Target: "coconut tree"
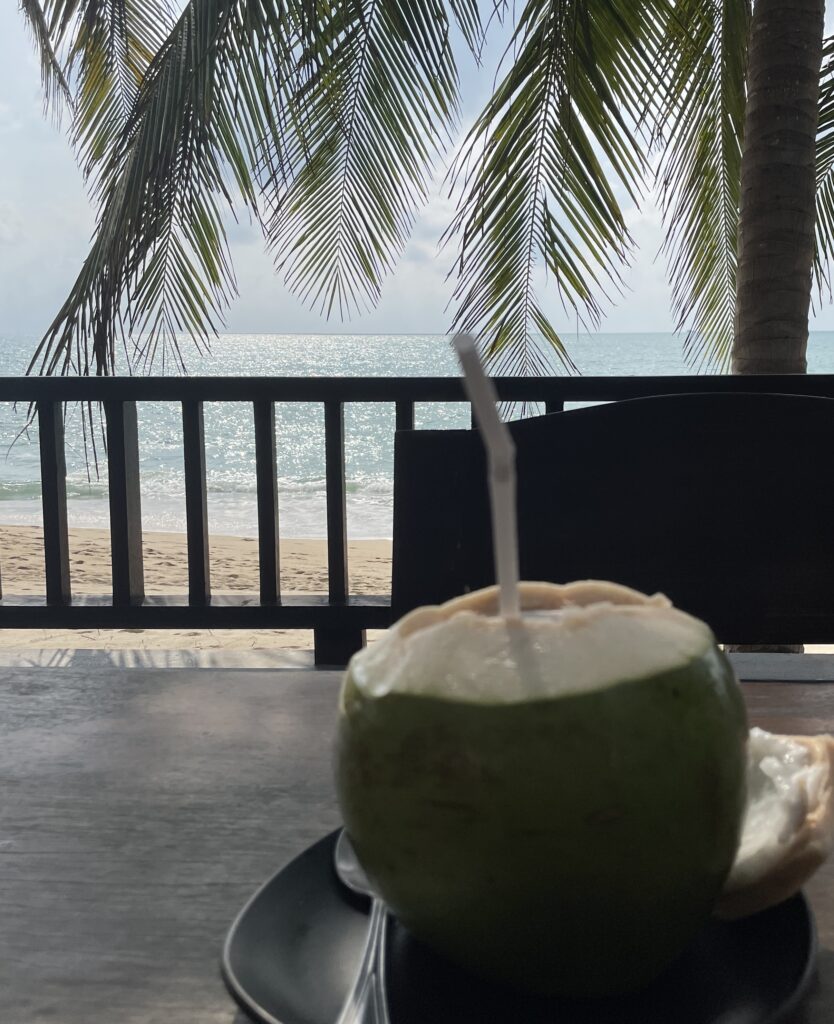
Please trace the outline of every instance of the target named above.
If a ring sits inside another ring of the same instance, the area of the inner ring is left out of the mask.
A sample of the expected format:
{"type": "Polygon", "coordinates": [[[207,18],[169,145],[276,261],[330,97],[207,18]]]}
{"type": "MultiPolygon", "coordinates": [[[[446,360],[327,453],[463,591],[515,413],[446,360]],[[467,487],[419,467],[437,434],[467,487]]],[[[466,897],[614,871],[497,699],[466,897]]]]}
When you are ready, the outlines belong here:
{"type": "Polygon", "coordinates": [[[737,373],[805,373],[815,234],[816,151],[825,0],[756,0],[750,34],[747,96],[741,176],[739,252],[733,369],[737,373]]]}
{"type": "Polygon", "coordinates": [[[445,243],[455,248],[453,328],[478,332],[497,372],[541,373],[571,361],[537,291],[537,268],[543,267],[564,305],[593,327],[618,294],[633,247],[622,206],[656,190],[666,223],[666,253],[676,315],[692,357],[728,365],[735,333],[738,370],[767,369],[756,354],[769,351],[778,320],[796,320],[798,290],[805,294],[805,334],[814,244],[814,113],[818,108],[816,273],[822,287],[834,231],[833,146],[834,79],[827,61],[818,103],[822,0],[757,0],[753,13],[747,118],[744,101],[752,11],[749,0],[528,0],[516,11],[498,0],[303,0],[190,0],[178,14],[163,0],[23,0],[53,103],[72,102],[72,137],[100,214],[91,249],[64,304],[37,349],[32,367],[46,373],[114,373],[119,348],[134,366],[181,358],[181,338],[207,345],[236,290],[224,225],[228,213],[247,213],[261,226],[279,271],[296,294],[325,315],[345,316],[376,302],[436,173],[455,141],[459,117],[459,61],[479,57],[490,21],[515,18],[494,93],[457,148],[447,179],[459,203],[445,243]],[[777,177],[779,201],[804,226],[790,255],[763,237],[777,177]],[[762,273],[787,282],[777,293],[762,273]],[[773,123],[788,126],[774,146],[773,123]]]}

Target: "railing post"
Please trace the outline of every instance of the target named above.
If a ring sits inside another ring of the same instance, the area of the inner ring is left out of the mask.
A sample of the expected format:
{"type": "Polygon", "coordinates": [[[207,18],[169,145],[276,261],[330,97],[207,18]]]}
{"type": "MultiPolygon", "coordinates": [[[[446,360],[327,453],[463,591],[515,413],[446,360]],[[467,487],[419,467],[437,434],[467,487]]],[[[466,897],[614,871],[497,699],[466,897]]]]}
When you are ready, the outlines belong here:
{"type": "Polygon", "coordinates": [[[111,536],[111,555],[114,605],[130,605],[141,604],[144,598],[144,585],[138,443],[137,413],[135,401],[110,401],[104,403],[107,434],[111,536]]]}
{"type": "Polygon", "coordinates": [[[182,404],[184,472],[188,561],[189,605],[208,605],[211,596],[205,450],[203,402],[198,400],[184,400],[182,404]]]}
{"type": "Polygon", "coordinates": [[[255,436],[260,590],[260,600],[262,604],[277,604],[280,600],[280,566],[277,475],[276,458],[274,402],[257,400],[253,403],[255,436]]]}
{"type": "Polygon", "coordinates": [[[395,430],[414,430],[414,402],[405,400],[400,400],[395,403],[395,430]]]}
{"type": "Polygon", "coordinates": [[[325,406],[325,464],[329,600],[331,604],[345,604],[349,591],[347,556],[345,457],[344,446],[344,406],[340,401],[326,401],[325,406]]]}
{"type": "Polygon", "coordinates": [[[560,412],[564,412],[564,401],[560,399],[545,400],[545,412],[548,414],[560,412]]]}
{"type": "Polygon", "coordinates": [[[37,403],[43,515],[43,532],[46,588],[46,599],[48,605],[65,605],[71,602],[70,563],[69,558],[66,486],[66,475],[63,409],[62,403],[45,401],[37,403]]]}
{"type": "MultiPolygon", "coordinates": [[[[328,555],[328,588],[330,605],[338,606],[347,604],[349,591],[347,549],[344,429],[344,404],[337,400],[329,400],[324,402],[325,422],[325,459],[328,555]]],[[[340,666],[346,664],[352,654],[364,645],[366,631],[341,627],[321,628],[314,629],[314,659],[317,666],[340,666]]]]}

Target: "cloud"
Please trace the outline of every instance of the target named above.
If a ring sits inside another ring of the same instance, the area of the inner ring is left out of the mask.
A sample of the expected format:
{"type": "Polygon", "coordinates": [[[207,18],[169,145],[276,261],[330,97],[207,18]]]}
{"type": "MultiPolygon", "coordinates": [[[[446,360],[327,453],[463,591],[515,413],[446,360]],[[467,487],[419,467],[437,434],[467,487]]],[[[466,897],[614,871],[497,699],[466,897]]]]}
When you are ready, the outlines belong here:
{"type": "Polygon", "coordinates": [[[8,135],[19,131],[22,125],[22,122],[13,109],[10,104],[0,100],[0,135],[8,135]]]}
{"type": "Polygon", "coordinates": [[[238,246],[258,244],[263,245],[263,234],[259,226],[252,217],[251,212],[244,208],[236,211],[237,219],[229,213],[224,216],[224,224],[228,241],[231,246],[238,246]]]}
{"type": "Polygon", "coordinates": [[[21,234],[22,220],[15,205],[7,200],[0,200],[0,245],[10,245],[19,241],[21,234]]]}

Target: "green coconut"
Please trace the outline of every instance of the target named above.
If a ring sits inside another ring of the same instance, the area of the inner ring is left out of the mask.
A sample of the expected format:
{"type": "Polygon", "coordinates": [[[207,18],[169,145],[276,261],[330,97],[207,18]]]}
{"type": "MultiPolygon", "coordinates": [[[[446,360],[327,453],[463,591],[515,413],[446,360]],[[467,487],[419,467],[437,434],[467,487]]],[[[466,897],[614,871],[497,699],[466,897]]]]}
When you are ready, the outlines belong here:
{"type": "Polygon", "coordinates": [[[588,582],[565,585],[522,584],[522,619],[513,623],[499,617],[495,588],[406,615],[380,642],[354,656],[341,692],[336,771],[340,808],[361,862],[393,913],[414,935],[466,969],[531,991],[586,996],[615,994],[645,986],[677,956],[710,916],[736,854],[745,801],[746,710],[731,668],[707,627],[658,596],[651,598],[612,584],[588,582]]]}

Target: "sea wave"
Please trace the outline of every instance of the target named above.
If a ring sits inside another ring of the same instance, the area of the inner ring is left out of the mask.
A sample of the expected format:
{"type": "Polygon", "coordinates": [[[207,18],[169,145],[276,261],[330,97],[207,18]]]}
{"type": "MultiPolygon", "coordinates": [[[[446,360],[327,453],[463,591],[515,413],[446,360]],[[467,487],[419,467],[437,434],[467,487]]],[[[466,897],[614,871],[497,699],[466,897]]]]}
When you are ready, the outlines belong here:
{"type": "MultiPolygon", "coordinates": [[[[39,481],[20,481],[4,482],[0,481],[0,501],[41,500],[41,485],[39,481]]],[[[67,500],[78,500],[107,498],[108,490],[106,483],[99,482],[91,483],[80,483],[68,479],[66,483],[67,500]]]]}
{"type": "MultiPolygon", "coordinates": [[[[257,493],[257,482],[254,472],[231,476],[208,472],[206,488],[209,495],[253,495],[257,493]]],[[[143,498],[160,498],[169,499],[184,496],[184,482],[181,475],[150,472],[141,475],[141,491],[143,498]]],[[[359,497],[388,498],[393,494],[393,480],[383,477],[359,476],[346,481],[346,493],[359,497]]],[[[68,477],[66,483],[67,501],[101,500],[108,498],[108,483],[106,477],[90,482],[68,477]]],[[[20,481],[0,481],[0,501],[13,501],[38,500],[42,497],[40,481],[24,480],[20,481]]],[[[314,496],[326,493],[326,478],[318,477],[310,479],[278,478],[279,493],[302,496],[314,496]]]]}

